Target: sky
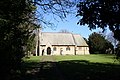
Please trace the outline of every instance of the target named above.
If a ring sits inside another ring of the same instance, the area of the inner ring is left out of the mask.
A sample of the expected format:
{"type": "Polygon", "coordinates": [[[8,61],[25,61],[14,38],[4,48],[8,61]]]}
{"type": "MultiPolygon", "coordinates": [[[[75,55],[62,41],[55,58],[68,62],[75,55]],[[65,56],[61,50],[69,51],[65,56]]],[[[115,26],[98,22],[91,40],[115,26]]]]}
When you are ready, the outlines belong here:
{"type": "MultiPolygon", "coordinates": [[[[77,18],[79,17],[76,17],[77,12],[76,14],[77,11],[76,10],[76,6],[74,10],[74,7],[72,12],[74,12],[75,10],[75,13],[73,14],[67,15],[67,17],[63,20],[62,21],[59,17],[53,16],[53,15],[49,13],[44,13],[43,11],[44,17],[44,18],[46,21],[50,21],[56,25],[56,27],[51,27],[53,28],[49,27],[43,27],[45,25],[41,23],[42,24],[43,30],[42,28],[42,32],[60,32],[60,30],[63,30],[61,29],[66,30],[74,34],[79,34],[83,37],[87,39],[91,33],[92,34],[94,32],[102,32],[102,29],[97,29],[90,31],[92,30],[88,30],[90,29],[86,26],[88,25],[82,26],[78,24],[77,26],[77,22],[78,22],[80,18],[81,17],[77,18]]],[[[38,11],[41,11],[41,7],[39,8],[38,6],[38,11]]],[[[107,29],[107,33],[111,32],[109,30],[109,29],[107,29]]],[[[39,13],[38,14],[39,16],[39,13]]]]}
{"type": "MultiPolygon", "coordinates": [[[[97,29],[90,31],[92,30],[88,30],[90,29],[86,26],[88,25],[82,26],[78,24],[77,26],[77,23],[79,20],[80,19],[72,15],[68,15],[66,19],[62,21],[63,20],[58,19],[59,22],[55,21],[54,19],[50,18],[51,22],[52,22],[57,26],[52,28],[50,27],[43,28],[42,32],[60,32],[60,30],[64,29],[75,34],[79,34],[83,37],[87,39],[88,39],[89,35],[94,32],[98,32],[103,30],[101,29],[97,29]]],[[[107,33],[109,33],[110,32],[107,28],[107,33]]]]}

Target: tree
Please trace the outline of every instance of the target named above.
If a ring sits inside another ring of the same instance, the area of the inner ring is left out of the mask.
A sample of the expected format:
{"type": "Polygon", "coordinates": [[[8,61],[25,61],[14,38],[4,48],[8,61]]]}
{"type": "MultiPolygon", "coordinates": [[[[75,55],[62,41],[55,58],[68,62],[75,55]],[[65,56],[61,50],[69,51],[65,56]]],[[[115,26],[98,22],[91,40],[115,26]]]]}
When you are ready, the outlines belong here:
{"type": "Polygon", "coordinates": [[[113,36],[115,35],[111,32],[106,36],[108,41],[112,43],[114,46],[115,49],[117,46],[118,42],[113,36]]]}
{"type": "Polygon", "coordinates": [[[46,25],[49,27],[53,27],[55,25],[53,23],[55,22],[51,23],[51,20],[46,20],[46,16],[49,16],[50,18],[50,16],[54,18],[54,20],[59,21],[61,19],[62,20],[66,18],[68,16],[66,15],[73,14],[74,10],[75,11],[73,7],[75,7],[77,2],[77,0],[31,0],[32,3],[36,5],[34,6],[37,6],[38,10],[37,8],[36,15],[38,18],[37,18],[40,23],[40,26],[41,24],[43,28],[45,24],[46,25]]]}
{"type": "Polygon", "coordinates": [[[32,4],[29,3],[25,0],[1,0],[0,3],[0,52],[1,70],[1,74],[2,72],[1,78],[4,80],[15,80],[11,77],[16,76],[12,74],[18,73],[22,73],[20,72],[21,68],[22,59],[24,55],[24,52],[23,47],[27,45],[29,37],[34,29],[35,29],[35,25],[33,20],[34,18],[34,11],[35,9],[32,4]],[[32,24],[32,26],[28,26],[31,24],[32,24]]]}
{"type": "Polygon", "coordinates": [[[88,40],[84,37],[83,38],[86,42],[88,45],[88,40]]]}
{"type": "Polygon", "coordinates": [[[120,41],[120,35],[119,37],[120,33],[120,0],[82,0],[77,6],[78,9],[77,16],[82,16],[79,22],[78,23],[78,24],[83,25],[87,24],[90,29],[102,28],[104,31],[107,26],[108,26],[110,30],[114,33],[114,37],[118,40],[120,41]]]}
{"type": "Polygon", "coordinates": [[[33,52],[35,49],[36,44],[35,37],[36,36],[35,33],[31,33],[29,37],[28,38],[26,45],[24,46],[25,50],[25,56],[26,58],[30,58],[31,54],[35,53],[33,52]]]}
{"type": "Polygon", "coordinates": [[[117,47],[115,50],[116,51],[115,56],[116,54],[116,60],[117,58],[120,62],[120,42],[118,42],[117,47]]]}
{"type": "Polygon", "coordinates": [[[69,31],[65,29],[61,29],[60,32],[63,33],[71,33],[69,31]]]}
{"type": "Polygon", "coordinates": [[[40,25],[41,24],[42,26],[42,23],[49,25],[50,24],[49,21],[47,23],[44,19],[44,15],[47,14],[47,15],[51,13],[58,16],[62,19],[66,17],[67,14],[71,11],[70,8],[73,7],[74,4],[71,1],[67,0],[1,0],[0,3],[0,53],[1,51],[0,57],[1,61],[0,59],[2,65],[0,66],[2,67],[1,70],[2,75],[1,76],[3,80],[15,80],[12,78],[13,79],[9,78],[12,77],[11,74],[16,73],[22,73],[20,72],[22,60],[23,56],[24,58],[24,53],[26,50],[27,49],[27,51],[31,49],[31,43],[33,39],[32,35],[34,35],[33,33],[34,29],[40,25]],[[39,6],[40,10],[39,8],[38,11],[35,9],[39,6]],[[37,15],[39,12],[39,18],[36,17],[38,17],[37,15]],[[39,23],[39,24],[36,23],[40,22],[39,23]],[[24,48],[26,47],[27,45],[27,48],[24,48]]]}
{"type": "Polygon", "coordinates": [[[105,54],[106,52],[106,50],[111,49],[112,51],[113,47],[112,44],[108,41],[105,39],[105,37],[100,34],[99,34],[95,32],[91,34],[88,39],[89,41],[88,42],[90,50],[90,53],[93,54],[105,54]]]}

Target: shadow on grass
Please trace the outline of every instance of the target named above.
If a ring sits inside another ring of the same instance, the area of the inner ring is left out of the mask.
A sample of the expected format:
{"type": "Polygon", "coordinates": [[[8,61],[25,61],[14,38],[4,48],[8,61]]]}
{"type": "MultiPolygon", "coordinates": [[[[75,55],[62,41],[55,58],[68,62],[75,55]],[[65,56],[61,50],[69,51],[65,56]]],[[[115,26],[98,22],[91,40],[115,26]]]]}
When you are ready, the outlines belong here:
{"type": "Polygon", "coordinates": [[[50,62],[46,61],[47,62],[34,63],[36,62],[28,63],[26,64],[25,62],[25,66],[27,67],[24,67],[25,73],[26,74],[22,76],[22,80],[60,80],[57,78],[60,78],[59,74],[56,73],[58,73],[56,69],[56,64],[58,63],[54,62],[50,62]]]}
{"type": "Polygon", "coordinates": [[[58,63],[58,65],[61,71],[63,71],[64,76],[66,76],[68,80],[120,80],[120,65],[109,64],[105,63],[107,64],[97,63],[92,63],[88,61],[84,60],[74,60],[70,61],[62,61],[58,63]]]}
{"type": "Polygon", "coordinates": [[[25,75],[22,76],[22,80],[120,80],[120,65],[105,63],[107,64],[97,63],[92,63],[88,61],[84,60],[70,60],[68,61],[51,62],[43,62],[37,63],[33,62],[29,63],[25,63],[25,71],[26,69],[25,74],[25,75]]]}

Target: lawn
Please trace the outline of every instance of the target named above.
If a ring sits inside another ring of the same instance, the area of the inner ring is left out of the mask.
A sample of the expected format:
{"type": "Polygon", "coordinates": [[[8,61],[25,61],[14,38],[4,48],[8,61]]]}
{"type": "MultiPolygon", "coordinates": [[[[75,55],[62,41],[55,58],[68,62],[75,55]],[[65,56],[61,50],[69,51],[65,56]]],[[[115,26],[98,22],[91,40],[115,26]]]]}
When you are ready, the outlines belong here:
{"type": "Polygon", "coordinates": [[[41,56],[32,56],[28,58],[23,58],[24,63],[23,66],[28,67],[39,67],[40,63],[41,56]]]}
{"type": "MultiPolygon", "coordinates": [[[[67,55],[57,56],[53,56],[57,62],[62,61],[75,60],[84,60],[95,63],[107,63],[116,64],[120,64],[120,62],[116,60],[114,55],[100,54],[93,54],[89,55],[67,55]]],[[[24,58],[24,61],[28,63],[32,62],[39,63],[41,60],[43,56],[32,56],[29,58],[24,58]]]]}
{"type": "Polygon", "coordinates": [[[119,61],[115,60],[115,56],[111,55],[107,55],[100,54],[96,55],[89,55],[73,56],[55,56],[56,60],[58,61],[57,64],[58,65],[60,70],[61,70],[63,75],[64,75],[66,79],[71,80],[120,80],[120,76],[119,78],[120,74],[119,75],[120,71],[120,65],[119,61]]]}
{"type": "Polygon", "coordinates": [[[110,63],[113,64],[111,63],[118,64],[119,64],[119,61],[116,60],[114,55],[100,54],[95,55],[97,54],[92,54],[90,55],[74,55],[60,56],[54,56],[56,60],[57,61],[61,61],[74,60],[86,60],[90,62],[99,63],[110,63]]]}
{"type": "Polygon", "coordinates": [[[59,78],[57,77],[58,75],[56,74],[56,70],[61,74],[64,79],[65,80],[120,80],[120,65],[119,61],[115,60],[115,56],[111,55],[107,55],[99,54],[95,55],[91,54],[93,55],[78,55],[70,56],[72,55],[60,56],[53,56],[51,57],[55,58],[56,62],[45,62],[43,66],[41,67],[40,67],[43,62],[40,62],[43,56],[38,57],[37,55],[37,57],[33,56],[29,58],[31,59],[24,59],[26,64],[30,67],[31,66],[35,66],[31,68],[27,68],[30,70],[40,69],[40,71],[37,71],[39,72],[34,74],[32,73],[27,74],[25,80],[33,80],[35,78],[36,78],[35,80],[61,80],[56,78],[59,78]],[[57,66],[57,69],[55,69],[54,65],[58,65],[57,66]],[[54,66],[48,66],[49,64],[53,65],[54,66]]]}
{"type": "Polygon", "coordinates": [[[41,56],[30,56],[32,57],[24,58],[22,59],[26,62],[40,62],[40,60],[41,56]]]}

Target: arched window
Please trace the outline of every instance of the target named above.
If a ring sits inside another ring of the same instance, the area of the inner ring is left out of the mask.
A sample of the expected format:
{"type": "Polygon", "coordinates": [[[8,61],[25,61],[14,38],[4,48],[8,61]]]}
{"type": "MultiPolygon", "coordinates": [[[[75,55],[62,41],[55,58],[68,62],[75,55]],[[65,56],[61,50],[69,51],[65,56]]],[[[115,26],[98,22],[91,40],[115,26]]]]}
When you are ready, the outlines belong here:
{"type": "Polygon", "coordinates": [[[55,47],[54,46],[53,51],[56,51],[58,49],[55,47]]]}
{"type": "Polygon", "coordinates": [[[68,46],[67,45],[66,51],[70,51],[70,47],[68,46]]]}

